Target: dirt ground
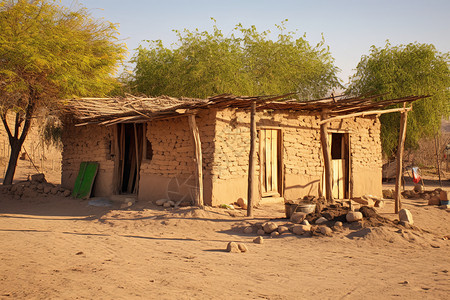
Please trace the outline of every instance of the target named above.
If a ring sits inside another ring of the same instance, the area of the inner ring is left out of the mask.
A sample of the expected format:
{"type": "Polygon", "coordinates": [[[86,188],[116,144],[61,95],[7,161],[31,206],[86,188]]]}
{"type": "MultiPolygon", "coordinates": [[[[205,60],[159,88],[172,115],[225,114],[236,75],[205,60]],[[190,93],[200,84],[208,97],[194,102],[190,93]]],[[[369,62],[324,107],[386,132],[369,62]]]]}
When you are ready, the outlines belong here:
{"type": "MultiPolygon", "coordinates": [[[[286,234],[274,239],[266,236],[263,244],[252,243],[257,234],[243,234],[243,227],[270,219],[280,224],[285,222],[283,204],[269,204],[256,209],[254,219],[245,218],[243,210],[179,208],[164,209],[147,203],[138,203],[127,209],[90,206],[87,201],[53,196],[17,200],[6,194],[0,194],[0,299],[246,299],[446,299],[450,291],[450,242],[443,237],[450,234],[449,211],[426,205],[426,200],[404,200],[404,207],[411,210],[417,230],[382,225],[378,227],[345,226],[343,232],[334,232],[332,237],[318,236],[309,237],[286,234]],[[224,250],[229,241],[244,242],[250,251],[245,253],[229,253],[224,250]]],[[[390,219],[396,219],[391,201],[379,213],[390,219]]]]}

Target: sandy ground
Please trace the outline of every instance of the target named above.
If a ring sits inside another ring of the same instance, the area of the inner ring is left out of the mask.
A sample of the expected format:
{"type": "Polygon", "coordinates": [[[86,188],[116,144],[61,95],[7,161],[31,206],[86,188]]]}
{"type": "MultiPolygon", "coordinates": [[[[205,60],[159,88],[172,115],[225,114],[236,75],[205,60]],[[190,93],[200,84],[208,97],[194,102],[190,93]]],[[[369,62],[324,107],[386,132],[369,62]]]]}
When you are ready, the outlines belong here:
{"type": "MultiPolygon", "coordinates": [[[[335,232],[332,237],[318,236],[306,237],[289,234],[276,238],[266,238],[263,244],[252,243],[257,234],[243,234],[243,227],[270,219],[285,224],[283,204],[265,205],[256,210],[254,219],[245,218],[243,210],[230,211],[217,208],[196,209],[192,208],[165,209],[146,203],[138,203],[127,209],[89,206],[88,201],[52,196],[29,199],[14,199],[9,195],[0,193],[0,299],[266,299],[447,299],[450,292],[450,241],[442,239],[450,233],[449,211],[426,205],[425,200],[404,200],[404,207],[411,209],[417,230],[386,226],[362,228],[357,226],[347,226],[343,232],[335,232]],[[244,242],[250,250],[246,253],[229,253],[224,251],[229,241],[244,242]]],[[[388,202],[380,212],[384,217],[395,219],[392,202],[388,202]]]]}

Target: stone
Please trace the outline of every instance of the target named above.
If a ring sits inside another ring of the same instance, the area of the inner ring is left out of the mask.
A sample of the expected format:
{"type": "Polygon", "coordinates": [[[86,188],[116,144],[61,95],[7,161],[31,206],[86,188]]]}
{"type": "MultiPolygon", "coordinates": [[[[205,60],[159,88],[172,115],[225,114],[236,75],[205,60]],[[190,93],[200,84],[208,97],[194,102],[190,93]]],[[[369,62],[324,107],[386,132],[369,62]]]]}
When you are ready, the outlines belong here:
{"type": "Polygon", "coordinates": [[[163,206],[164,208],[168,208],[172,206],[170,204],[167,200],[167,202],[164,202],[163,206]]]}
{"type": "Polygon", "coordinates": [[[171,200],[170,199],[167,203],[172,207],[176,206],[175,205],[175,202],[171,200]]]}
{"type": "Polygon", "coordinates": [[[447,198],[449,198],[448,195],[448,191],[446,191],[442,190],[441,192],[440,190],[440,196],[439,196],[441,201],[446,201],[450,200],[447,198]]]}
{"type": "Polygon", "coordinates": [[[399,212],[399,217],[400,221],[408,222],[409,224],[413,225],[414,223],[413,218],[411,212],[407,209],[401,209],[399,212]]]}
{"type": "Polygon", "coordinates": [[[238,243],[238,247],[241,252],[248,252],[248,250],[247,246],[243,243],[238,243]]]}
{"type": "Polygon", "coordinates": [[[237,201],[237,205],[241,207],[243,209],[247,209],[247,200],[244,198],[239,198],[237,201]]]}
{"type": "Polygon", "coordinates": [[[327,226],[320,226],[319,229],[320,233],[327,236],[331,236],[332,234],[332,229],[327,226]]]}
{"type": "Polygon", "coordinates": [[[253,241],[254,243],[259,244],[263,244],[264,240],[262,236],[260,236],[256,237],[253,241]]]}
{"type": "Polygon", "coordinates": [[[391,189],[386,189],[388,190],[384,190],[382,191],[383,197],[384,198],[389,199],[393,199],[394,197],[393,198],[394,191],[391,189]]]}
{"type": "Polygon", "coordinates": [[[50,185],[45,185],[43,189],[43,193],[48,194],[51,192],[52,186],[50,185]]]}
{"type": "Polygon", "coordinates": [[[322,224],[328,221],[325,217],[322,217],[318,218],[315,222],[315,224],[322,224]]]}
{"type": "Polygon", "coordinates": [[[344,224],[340,221],[336,221],[338,222],[335,222],[334,226],[338,227],[342,227],[343,225],[344,224]]]}
{"type": "Polygon", "coordinates": [[[64,189],[63,196],[66,197],[67,197],[71,195],[71,191],[67,189],[65,191],[64,189]]]}
{"type": "Polygon", "coordinates": [[[286,232],[289,232],[289,228],[286,226],[280,226],[278,227],[278,231],[281,235],[282,234],[286,232]]]}
{"type": "Polygon", "coordinates": [[[44,188],[44,184],[41,183],[37,185],[37,190],[41,192],[42,192],[44,188]]]}
{"type": "Polygon", "coordinates": [[[156,200],[155,204],[159,206],[163,206],[166,201],[166,199],[158,199],[160,200],[156,200]]]}
{"type": "Polygon", "coordinates": [[[377,200],[376,199],[375,204],[374,206],[378,208],[380,208],[384,207],[385,204],[383,200],[377,200]]]}
{"type": "Polygon", "coordinates": [[[50,193],[54,195],[56,195],[58,192],[58,188],[57,187],[53,187],[52,189],[51,187],[50,193]]]}
{"type": "Polygon", "coordinates": [[[309,221],[305,219],[306,220],[303,220],[301,224],[306,225],[310,225],[309,221]]]}
{"type": "Polygon", "coordinates": [[[271,222],[267,222],[263,224],[263,229],[265,233],[269,234],[276,230],[277,230],[278,226],[275,223],[271,222]]]}
{"type": "Polygon", "coordinates": [[[292,232],[297,235],[300,235],[311,231],[311,225],[307,225],[299,224],[298,225],[294,225],[292,229],[292,232]]]}
{"type": "Polygon", "coordinates": [[[376,210],[375,212],[374,208],[367,206],[362,206],[359,211],[362,213],[363,217],[369,218],[374,217],[378,216],[377,215],[376,210]]]}
{"type": "Polygon", "coordinates": [[[415,184],[414,187],[414,191],[417,193],[422,193],[424,190],[423,185],[419,184],[415,184]]]}
{"type": "Polygon", "coordinates": [[[226,251],[228,252],[235,253],[239,253],[242,251],[239,248],[238,244],[234,242],[229,242],[227,245],[226,251]]]}
{"type": "Polygon", "coordinates": [[[36,182],[41,183],[46,182],[45,177],[46,176],[42,173],[37,174],[31,175],[31,180],[32,182],[36,182]]]}
{"type": "Polygon", "coordinates": [[[431,197],[430,194],[426,193],[423,194],[423,199],[428,200],[430,200],[431,197]]]}
{"type": "Polygon", "coordinates": [[[271,238],[273,238],[278,237],[280,234],[278,231],[274,231],[270,234],[271,238]]]}
{"type": "Polygon", "coordinates": [[[375,201],[373,200],[371,195],[365,195],[360,198],[354,198],[351,200],[365,206],[373,207],[375,203],[375,201]]]}
{"type": "Polygon", "coordinates": [[[243,231],[243,232],[247,234],[251,234],[253,232],[253,228],[250,226],[246,227],[245,227],[243,231]]]}
{"type": "Polygon", "coordinates": [[[296,224],[300,223],[305,219],[306,215],[306,213],[300,212],[296,212],[291,215],[290,220],[291,222],[296,224]]]}
{"type": "Polygon", "coordinates": [[[258,229],[257,234],[258,235],[264,235],[265,233],[266,232],[262,229],[258,229]]]}
{"type": "Polygon", "coordinates": [[[440,203],[440,197],[436,196],[431,196],[431,197],[428,201],[428,205],[439,205],[440,203]]]}
{"type": "Polygon", "coordinates": [[[353,222],[358,221],[363,219],[363,214],[360,212],[356,212],[352,211],[348,213],[347,212],[346,218],[347,222],[353,222]]]}

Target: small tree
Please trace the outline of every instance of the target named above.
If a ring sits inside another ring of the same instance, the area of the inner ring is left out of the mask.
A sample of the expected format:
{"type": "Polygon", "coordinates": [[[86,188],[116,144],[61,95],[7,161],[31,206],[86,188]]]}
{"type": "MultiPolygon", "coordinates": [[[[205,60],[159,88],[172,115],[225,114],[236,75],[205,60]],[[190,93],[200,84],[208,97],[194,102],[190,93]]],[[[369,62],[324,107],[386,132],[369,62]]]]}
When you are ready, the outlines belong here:
{"type": "Polygon", "coordinates": [[[70,10],[57,4],[51,0],[0,0],[0,117],[7,133],[11,149],[9,162],[3,184],[11,184],[13,179],[20,150],[29,130],[34,113],[39,106],[50,106],[63,97],[75,95],[104,94],[114,86],[115,82],[111,76],[118,61],[122,59],[125,49],[117,40],[118,31],[113,23],[93,19],[85,8],[70,10]],[[9,112],[14,114],[12,121],[7,117],[9,112]]]}
{"type": "Polygon", "coordinates": [[[176,31],[178,42],[174,49],[164,47],[162,41],[149,41],[148,48],[140,46],[132,61],[136,64],[134,75],[130,82],[131,89],[136,92],[152,95],[190,96],[203,98],[223,93],[231,93],[241,95],[263,95],[280,94],[290,92],[297,92],[300,98],[311,98],[324,96],[327,92],[336,87],[341,87],[336,75],[338,68],[333,65],[334,61],[323,39],[317,46],[312,46],[305,40],[305,36],[298,37],[292,32],[285,32],[284,22],[277,27],[279,34],[276,41],[269,39],[269,31],[258,32],[255,27],[245,28],[240,24],[227,36],[223,35],[222,31],[214,25],[212,32],[193,30],[176,31]]]}
{"type": "MultiPolygon", "coordinates": [[[[414,95],[431,95],[432,97],[415,102],[413,111],[408,114],[408,123],[406,140],[405,144],[407,148],[412,149],[417,147],[419,139],[426,136],[431,137],[439,131],[442,117],[448,117],[450,111],[449,90],[450,84],[449,53],[441,53],[431,44],[412,43],[407,45],[391,46],[388,41],[384,48],[371,47],[370,54],[362,56],[347,92],[354,95],[373,93],[378,94],[386,94],[384,98],[400,97],[414,95]]],[[[381,133],[383,152],[390,157],[396,150],[399,130],[399,114],[383,114],[380,118],[382,124],[381,133]]]]}

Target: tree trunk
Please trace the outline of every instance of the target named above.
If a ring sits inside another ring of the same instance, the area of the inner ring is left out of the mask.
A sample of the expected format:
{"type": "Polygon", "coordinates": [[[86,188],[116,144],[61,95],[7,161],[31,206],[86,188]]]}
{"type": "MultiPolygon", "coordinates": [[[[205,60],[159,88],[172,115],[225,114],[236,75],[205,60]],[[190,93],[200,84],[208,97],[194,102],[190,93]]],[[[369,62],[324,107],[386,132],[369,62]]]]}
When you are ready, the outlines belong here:
{"type": "Polygon", "coordinates": [[[17,162],[19,157],[22,144],[16,139],[11,145],[11,149],[9,161],[6,173],[4,178],[3,185],[8,185],[12,184],[16,168],[17,162]]]}
{"type": "Polygon", "coordinates": [[[255,117],[256,111],[256,101],[252,101],[250,115],[250,143],[249,162],[248,185],[248,193],[247,214],[248,218],[253,216],[253,206],[255,205],[256,195],[256,191],[254,186],[256,178],[255,174],[256,156],[256,137],[257,133],[256,128],[256,121],[255,117]]]}

